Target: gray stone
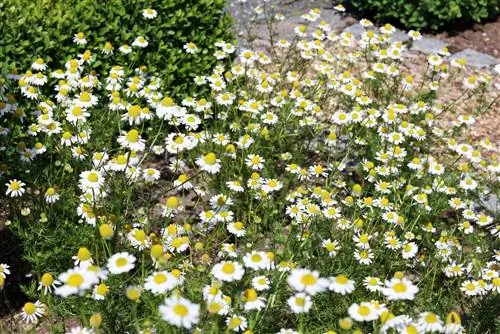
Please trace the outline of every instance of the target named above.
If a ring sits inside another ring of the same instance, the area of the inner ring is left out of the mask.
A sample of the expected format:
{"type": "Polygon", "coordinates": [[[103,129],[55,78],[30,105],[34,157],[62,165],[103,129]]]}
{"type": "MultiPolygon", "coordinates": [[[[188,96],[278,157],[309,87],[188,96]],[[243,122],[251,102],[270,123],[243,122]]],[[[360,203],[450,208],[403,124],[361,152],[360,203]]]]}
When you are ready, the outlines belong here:
{"type": "Polygon", "coordinates": [[[407,33],[398,29],[392,34],[390,39],[392,43],[393,42],[404,42],[409,40],[410,38],[407,33]]]}
{"type": "Polygon", "coordinates": [[[495,194],[491,194],[486,197],[482,199],[482,204],[485,208],[494,213],[499,213],[500,211],[500,202],[498,198],[495,194]]]}
{"type": "Polygon", "coordinates": [[[439,39],[423,37],[422,39],[413,42],[413,44],[411,48],[411,50],[421,52],[427,54],[437,53],[438,52],[448,45],[447,44],[439,39]]]}
{"type": "Polygon", "coordinates": [[[479,68],[493,66],[500,63],[500,59],[495,58],[489,55],[482,53],[476,51],[471,49],[466,49],[450,56],[450,59],[454,59],[463,58],[467,60],[468,65],[479,68]]]}
{"type": "Polygon", "coordinates": [[[344,29],[344,32],[348,32],[356,36],[360,36],[365,32],[365,28],[361,25],[362,24],[356,23],[344,29]]]}

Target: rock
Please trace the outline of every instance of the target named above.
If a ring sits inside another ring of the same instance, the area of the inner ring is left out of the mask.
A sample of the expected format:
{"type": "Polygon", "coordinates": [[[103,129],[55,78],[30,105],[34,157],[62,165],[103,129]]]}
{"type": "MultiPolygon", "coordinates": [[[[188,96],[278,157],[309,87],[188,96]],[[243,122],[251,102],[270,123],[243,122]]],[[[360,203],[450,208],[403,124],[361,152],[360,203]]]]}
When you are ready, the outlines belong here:
{"type": "Polygon", "coordinates": [[[413,42],[413,44],[411,48],[411,50],[421,52],[427,54],[431,54],[436,53],[443,49],[443,48],[447,46],[447,44],[439,39],[423,37],[422,39],[413,42]]]}
{"type": "Polygon", "coordinates": [[[482,199],[482,205],[487,209],[492,212],[496,214],[500,212],[500,202],[498,198],[495,194],[491,194],[486,197],[482,199]]]}
{"type": "Polygon", "coordinates": [[[493,66],[500,63],[500,59],[498,59],[487,54],[481,53],[471,49],[466,49],[457,53],[456,53],[448,58],[453,59],[463,58],[467,60],[468,64],[474,67],[481,68],[486,67],[493,66]]]}
{"type": "Polygon", "coordinates": [[[356,36],[360,36],[365,32],[365,28],[361,25],[362,24],[356,23],[344,29],[344,32],[348,32],[356,36]]]}
{"type": "Polygon", "coordinates": [[[347,25],[348,25],[344,16],[339,15],[336,11],[328,9],[324,9],[321,13],[321,20],[323,20],[327,22],[333,30],[338,30],[342,29],[347,25]]]}
{"type": "Polygon", "coordinates": [[[409,40],[410,38],[407,33],[403,31],[398,29],[392,35],[390,40],[392,41],[390,42],[404,42],[409,40]]]}

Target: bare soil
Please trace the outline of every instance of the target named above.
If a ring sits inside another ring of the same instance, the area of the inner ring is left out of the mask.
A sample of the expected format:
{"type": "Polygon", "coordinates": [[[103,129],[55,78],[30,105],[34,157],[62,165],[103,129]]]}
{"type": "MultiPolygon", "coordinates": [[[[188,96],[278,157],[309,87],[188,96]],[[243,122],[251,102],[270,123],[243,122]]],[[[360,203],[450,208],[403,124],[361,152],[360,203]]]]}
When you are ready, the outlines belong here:
{"type": "Polygon", "coordinates": [[[500,16],[497,19],[491,22],[479,24],[474,24],[471,28],[461,31],[450,31],[437,34],[436,37],[450,44],[450,52],[457,52],[462,50],[468,48],[487,54],[500,59],[500,16]]]}

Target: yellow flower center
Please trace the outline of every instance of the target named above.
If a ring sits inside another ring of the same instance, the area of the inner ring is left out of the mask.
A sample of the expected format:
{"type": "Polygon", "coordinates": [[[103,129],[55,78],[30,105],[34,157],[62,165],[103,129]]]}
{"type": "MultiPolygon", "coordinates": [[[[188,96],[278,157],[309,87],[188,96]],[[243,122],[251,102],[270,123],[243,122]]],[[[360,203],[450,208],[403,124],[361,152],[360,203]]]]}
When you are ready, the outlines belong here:
{"type": "Polygon", "coordinates": [[[398,282],[393,287],[393,291],[395,291],[397,293],[403,293],[407,291],[407,287],[404,283],[398,282]]]}
{"type": "Polygon", "coordinates": [[[116,159],[116,163],[121,165],[125,165],[127,162],[127,158],[123,155],[119,155],[116,159]]]}
{"type": "Polygon", "coordinates": [[[76,106],[71,110],[71,114],[76,117],[81,116],[82,116],[83,112],[82,108],[77,106],[76,106]]]}
{"type": "Polygon", "coordinates": [[[84,281],[84,279],[82,275],[78,273],[73,273],[68,277],[67,282],[68,285],[74,287],[79,287],[84,281]]]}
{"type": "Polygon", "coordinates": [[[49,287],[52,284],[54,280],[52,275],[48,273],[46,273],[42,276],[41,280],[41,284],[45,287],[49,287]]]}
{"type": "Polygon", "coordinates": [[[177,197],[173,196],[171,196],[166,200],[166,204],[167,208],[171,209],[175,209],[178,208],[179,204],[179,201],[177,197]]]}
{"type": "Polygon", "coordinates": [[[138,142],[139,140],[139,132],[137,130],[133,129],[129,131],[126,136],[127,141],[134,143],[138,142]]]}
{"type": "Polygon", "coordinates": [[[176,304],[173,308],[173,312],[178,316],[182,317],[186,317],[188,315],[189,311],[187,307],[181,304],[176,304]]]}
{"type": "Polygon", "coordinates": [[[123,267],[127,265],[128,264],[128,260],[125,258],[118,258],[115,263],[117,267],[123,267]]]}
{"type": "Polygon", "coordinates": [[[344,285],[348,283],[348,278],[344,275],[338,275],[335,280],[336,280],[337,283],[344,285]]]}
{"type": "Polygon", "coordinates": [[[101,295],[105,295],[109,291],[109,287],[106,285],[102,283],[98,285],[96,290],[97,294],[101,295]]]}
{"type": "Polygon", "coordinates": [[[358,308],[358,314],[360,314],[362,316],[368,316],[371,312],[370,308],[367,306],[363,305],[358,308]]]}
{"type": "Polygon", "coordinates": [[[142,242],[144,242],[145,241],[147,236],[146,237],[146,233],[142,230],[137,230],[134,235],[134,237],[137,241],[142,242]]]}
{"type": "Polygon", "coordinates": [[[97,173],[93,172],[91,172],[87,177],[88,181],[92,183],[94,183],[98,181],[99,179],[99,177],[97,173]]]}
{"type": "Polygon", "coordinates": [[[141,112],[141,107],[137,105],[134,105],[129,108],[128,113],[129,117],[136,118],[140,116],[141,112]]]}
{"type": "Polygon", "coordinates": [[[90,259],[91,258],[91,254],[89,250],[87,248],[83,247],[79,249],[78,254],[77,256],[80,261],[86,261],[90,259]]]}
{"type": "Polygon", "coordinates": [[[313,275],[308,273],[308,274],[303,275],[301,278],[301,282],[303,285],[310,286],[316,284],[317,280],[317,278],[313,275]]]}
{"type": "Polygon", "coordinates": [[[302,307],[306,306],[305,305],[305,298],[299,297],[298,296],[295,300],[296,305],[302,307]]]}
{"type": "Polygon", "coordinates": [[[86,92],[82,92],[80,96],[80,101],[85,102],[89,102],[91,101],[91,97],[90,93],[86,92]]]}
{"type": "Polygon", "coordinates": [[[260,262],[262,261],[262,257],[258,254],[253,254],[251,258],[252,262],[260,262]]]}
{"type": "Polygon", "coordinates": [[[225,263],[222,267],[222,272],[229,275],[234,273],[235,272],[235,268],[234,264],[230,263],[225,263]]]}
{"type": "Polygon", "coordinates": [[[166,282],[167,280],[167,276],[165,274],[161,273],[159,274],[154,275],[153,280],[156,284],[161,284],[166,282]]]}
{"type": "Polygon", "coordinates": [[[29,302],[24,305],[23,309],[26,314],[30,315],[34,314],[37,310],[37,306],[33,303],[29,302]]]}
{"type": "Polygon", "coordinates": [[[437,316],[433,313],[430,313],[425,316],[425,321],[428,323],[434,323],[438,322],[438,320],[437,316]]]}
{"type": "Polygon", "coordinates": [[[207,165],[214,165],[216,162],[217,158],[215,154],[213,153],[209,153],[205,155],[203,159],[204,161],[207,165]]]}

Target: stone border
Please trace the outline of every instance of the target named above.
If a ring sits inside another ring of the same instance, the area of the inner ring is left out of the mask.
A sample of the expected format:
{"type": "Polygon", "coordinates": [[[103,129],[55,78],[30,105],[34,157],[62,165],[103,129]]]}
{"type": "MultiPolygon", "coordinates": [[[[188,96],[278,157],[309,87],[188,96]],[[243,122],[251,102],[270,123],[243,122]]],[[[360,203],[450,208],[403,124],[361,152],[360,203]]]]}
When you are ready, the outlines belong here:
{"type": "MultiPolygon", "coordinates": [[[[365,31],[364,27],[355,20],[351,17],[340,13],[333,8],[333,1],[329,0],[228,0],[227,10],[234,18],[237,33],[247,29],[252,25],[252,34],[255,38],[253,42],[254,46],[260,49],[265,49],[270,46],[264,14],[256,15],[253,10],[256,6],[276,6],[286,18],[275,27],[278,33],[277,40],[284,38],[289,39],[293,38],[295,26],[305,22],[300,16],[312,8],[321,8],[321,18],[330,24],[333,29],[342,32],[349,32],[355,35],[359,36],[365,31]]],[[[452,54],[446,58],[450,60],[461,58],[467,60],[468,65],[475,68],[490,68],[500,63],[500,59],[468,48],[452,54]]],[[[443,41],[433,37],[423,36],[421,40],[413,41],[408,51],[413,53],[434,54],[449,46],[443,41]]],[[[392,36],[392,40],[404,42],[409,41],[409,37],[405,31],[396,28],[396,32],[392,36]]],[[[244,47],[248,47],[248,42],[243,38],[242,34],[238,34],[239,43],[244,47]]]]}

